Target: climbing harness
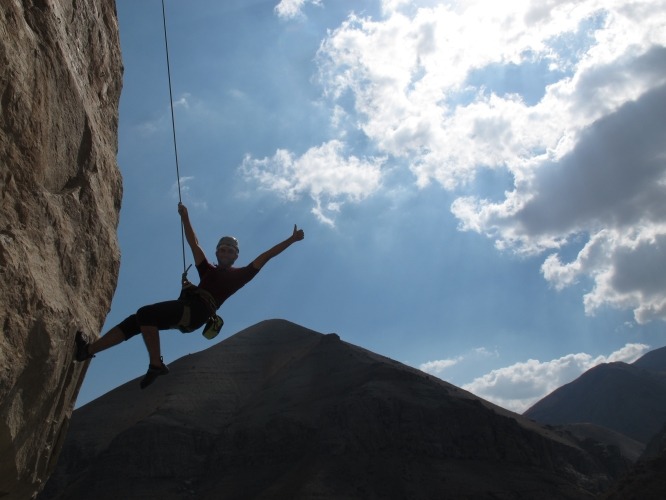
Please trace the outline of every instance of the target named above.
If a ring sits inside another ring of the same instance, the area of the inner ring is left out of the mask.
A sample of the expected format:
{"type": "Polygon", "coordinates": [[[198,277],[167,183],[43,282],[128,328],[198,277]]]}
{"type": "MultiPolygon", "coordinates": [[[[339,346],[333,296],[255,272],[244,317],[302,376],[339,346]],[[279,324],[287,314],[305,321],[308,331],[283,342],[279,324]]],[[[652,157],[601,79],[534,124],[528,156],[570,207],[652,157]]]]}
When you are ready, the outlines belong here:
{"type": "Polygon", "coordinates": [[[224,323],[223,319],[216,313],[217,305],[213,296],[208,292],[191,283],[186,277],[187,269],[182,276],[182,286],[179,300],[185,303],[183,310],[183,314],[177,326],[182,333],[189,333],[199,328],[202,325],[191,325],[191,305],[192,301],[199,301],[204,303],[210,312],[210,316],[205,325],[203,336],[210,340],[216,337],[220,331],[224,323]]]}
{"type": "MultiPolygon", "coordinates": [[[[215,338],[221,329],[224,323],[221,317],[216,314],[217,306],[212,295],[206,291],[191,283],[186,277],[191,265],[186,267],[184,227],[181,220],[181,239],[183,270],[181,278],[181,291],[179,299],[185,302],[183,315],[177,326],[181,332],[188,333],[198,329],[198,325],[194,329],[190,323],[191,309],[190,301],[195,300],[202,300],[208,307],[211,313],[203,332],[204,337],[211,339],[215,338]]],[[[165,6],[165,2],[162,0],[162,13],[169,93],[172,129],[179,201],[182,204],[182,199],[177,144],[170,66],[165,6]]]]}
{"type": "Polygon", "coordinates": [[[179,298],[179,300],[185,303],[183,310],[183,314],[177,326],[182,333],[189,333],[199,328],[202,325],[191,325],[191,302],[196,301],[203,302],[211,313],[205,325],[203,336],[210,340],[214,338],[220,331],[224,323],[223,319],[214,312],[217,310],[217,305],[213,296],[205,290],[185,280],[179,298]]]}

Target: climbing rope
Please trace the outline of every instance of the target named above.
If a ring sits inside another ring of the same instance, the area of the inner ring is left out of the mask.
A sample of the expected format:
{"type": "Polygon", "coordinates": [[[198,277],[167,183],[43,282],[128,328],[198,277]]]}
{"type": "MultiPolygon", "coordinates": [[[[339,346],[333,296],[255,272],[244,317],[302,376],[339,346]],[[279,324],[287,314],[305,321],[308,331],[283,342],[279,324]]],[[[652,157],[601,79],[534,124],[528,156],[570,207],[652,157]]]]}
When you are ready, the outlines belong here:
{"type": "MultiPolygon", "coordinates": [[[[175,120],[174,113],[170,67],[168,43],[165,7],[165,2],[162,0],[162,11],[164,34],[164,38],[166,57],[169,94],[171,117],[173,140],[175,160],[177,179],[178,192],[179,202],[182,202],[180,179],[178,156],[176,134],[175,120]]],[[[181,244],[182,248],[183,274],[183,280],[187,279],[186,278],[188,268],[186,268],[185,246],[184,227],[181,221],[181,244]]]]}

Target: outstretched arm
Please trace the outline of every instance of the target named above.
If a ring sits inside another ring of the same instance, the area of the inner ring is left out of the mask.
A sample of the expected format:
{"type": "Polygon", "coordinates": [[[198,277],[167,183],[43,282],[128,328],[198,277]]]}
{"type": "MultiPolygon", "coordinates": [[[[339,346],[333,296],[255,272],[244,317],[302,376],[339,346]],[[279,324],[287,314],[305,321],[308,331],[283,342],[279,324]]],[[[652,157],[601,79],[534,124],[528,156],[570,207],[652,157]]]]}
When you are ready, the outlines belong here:
{"type": "Polygon", "coordinates": [[[281,253],[294,243],[304,239],[304,232],[302,229],[298,229],[295,224],[293,232],[291,236],[260,255],[253,261],[251,265],[258,270],[262,268],[269,260],[281,253]]]}
{"type": "Polygon", "coordinates": [[[195,266],[197,266],[206,259],[205,254],[199,244],[195,233],[190,222],[189,216],[186,206],[179,202],[178,207],[178,212],[180,214],[186,240],[191,249],[195,263],[195,266]]]}

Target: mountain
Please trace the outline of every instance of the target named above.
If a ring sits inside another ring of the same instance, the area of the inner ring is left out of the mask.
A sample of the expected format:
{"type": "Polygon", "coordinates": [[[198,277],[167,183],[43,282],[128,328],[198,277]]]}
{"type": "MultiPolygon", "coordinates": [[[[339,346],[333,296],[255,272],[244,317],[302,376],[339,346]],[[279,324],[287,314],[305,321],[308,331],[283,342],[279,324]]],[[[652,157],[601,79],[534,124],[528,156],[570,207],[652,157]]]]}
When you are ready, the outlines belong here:
{"type": "Polygon", "coordinates": [[[571,433],[557,432],[493,405],[435,377],[343,341],[335,334],[322,334],[283,320],[269,320],[248,328],[203,351],[170,363],[171,373],[141,392],[137,378],[75,411],[57,468],[41,495],[40,499],[158,499],[339,498],[572,499],[592,498],[629,466],[614,449],[582,445],[571,433]]]}
{"type": "Polygon", "coordinates": [[[604,500],[662,500],[666,495],[666,425],[650,441],[644,454],[631,470],[624,475],[607,491],[600,497],[604,500]]]}
{"type": "Polygon", "coordinates": [[[650,351],[631,364],[636,367],[661,373],[666,372],[666,346],[661,348],[650,351]]]}
{"type": "Polygon", "coordinates": [[[559,430],[569,433],[583,446],[599,447],[600,443],[618,450],[620,454],[632,463],[638,460],[644,453],[646,445],[625,435],[602,426],[589,423],[575,423],[556,426],[559,430]]]}
{"type": "Polygon", "coordinates": [[[666,348],[661,348],[648,353],[632,364],[618,362],[599,365],[587,371],[574,381],[559,388],[528,409],[523,415],[542,423],[557,424],[592,423],[616,431],[645,444],[660,430],[666,421],[666,348]]]}
{"type": "Polygon", "coordinates": [[[649,352],[633,363],[610,363],[597,366],[586,372],[572,382],[559,388],[526,411],[523,415],[536,421],[553,425],[562,432],[571,432],[582,443],[587,442],[586,438],[591,438],[594,447],[599,441],[619,450],[622,455],[636,464],[622,475],[617,482],[599,497],[608,500],[661,500],[666,496],[666,348],[662,347],[649,352]]]}

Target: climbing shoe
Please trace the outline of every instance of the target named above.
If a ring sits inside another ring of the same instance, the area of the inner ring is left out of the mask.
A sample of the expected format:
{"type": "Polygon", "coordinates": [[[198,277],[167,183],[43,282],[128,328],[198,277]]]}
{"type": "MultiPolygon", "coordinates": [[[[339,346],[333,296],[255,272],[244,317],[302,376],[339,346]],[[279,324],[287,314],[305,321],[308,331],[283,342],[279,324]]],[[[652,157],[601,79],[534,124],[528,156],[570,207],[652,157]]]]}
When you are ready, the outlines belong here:
{"type": "Polygon", "coordinates": [[[140,385],[141,389],[145,388],[154,382],[157,377],[168,374],[169,372],[168,366],[164,364],[161,356],[160,360],[162,365],[158,366],[150,364],[147,372],[143,379],[141,380],[140,385]]]}
{"type": "Polygon", "coordinates": [[[89,343],[84,337],[83,333],[77,330],[75,338],[76,350],[75,357],[76,361],[81,362],[91,358],[96,357],[92,354],[90,354],[88,349],[89,343]]]}

